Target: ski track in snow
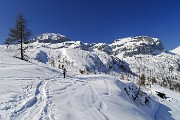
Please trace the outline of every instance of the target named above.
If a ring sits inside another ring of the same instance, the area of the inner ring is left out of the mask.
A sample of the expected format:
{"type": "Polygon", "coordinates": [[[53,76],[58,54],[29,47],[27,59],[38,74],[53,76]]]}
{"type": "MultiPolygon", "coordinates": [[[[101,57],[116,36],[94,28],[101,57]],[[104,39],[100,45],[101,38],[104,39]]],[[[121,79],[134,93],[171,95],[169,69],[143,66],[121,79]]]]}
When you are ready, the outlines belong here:
{"type": "MultiPolygon", "coordinates": [[[[58,77],[50,78],[45,77],[43,78],[38,78],[32,82],[31,82],[25,87],[24,88],[25,93],[24,94],[24,98],[20,102],[23,104],[18,105],[14,111],[11,114],[9,119],[14,120],[20,120],[18,119],[25,120],[23,119],[32,120],[55,120],[52,108],[53,109],[52,103],[54,98],[51,95],[50,87],[53,87],[50,85],[54,82],[60,86],[65,86],[54,93],[57,94],[68,94],[71,92],[75,92],[76,89],[79,89],[85,85],[85,82],[77,79],[75,80],[71,79],[73,78],[67,78],[64,82],[64,79],[58,77]],[[34,92],[31,90],[29,89],[33,89],[33,86],[37,86],[36,87],[34,90],[34,92]]],[[[84,104],[86,104],[86,96],[85,94],[84,104]]],[[[86,106],[89,104],[85,105],[86,106]]]]}
{"type": "Polygon", "coordinates": [[[65,79],[62,78],[62,76],[58,76],[54,77],[52,76],[50,77],[39,77],[33,80],[29,80],[26,85],[22,86],[24,91],[23,95],[20,100],[15,102],[17,103],[15,107],[11,108],[8,108],[14,110],[8,113],[10,114],[5,116],[7,117],[1,116],[0,118],[4,119],[5,118],[9,120],[57,120],[61,119],[66,120],[70,119],[83,120],[113,120],[113,117],[108,114],[107,113],[109,107],[107,103],[104,101],[104,97],[109,96],[109,97],[113,96],[111,82],[108,77],[104,81],[100,76],[94,77],[85,76],[85,78],[77,78],[73,76],[69,76],[65,79]],[[55,100],[62,104],[56,104],[55,100]],[[58,86],[54,90],[55,85],[58,86]],[[64,107],[62,103],[66,103],[64,107]],[[61,114],[57,113],[60,111],[61,114]],[[64,112],[65,110],[65,114],[63,114],[64,112]],[[71,109],[68,108],[71,107],[71,109]]]}
{"type": "Polygon", "coordinates": [[[33,84],[29,84],[25,89],[26,93],[26,95],[22,102],[23,103],[19,109],[13,110],[15,111],[11,113],[10,119],[14,120],[15,119],[28,119],[30,120],[53,119],[53,117],[51,113],[51,106],[50,106],[52,102],[52,98],[49,93],[49,87],[51,86],[51,82],[52,78],[41,78],[38,80],[35,81],[41,81],[37,83],[33,96],[31,92],[29,92],[30,87],[31,89],[33,84]],[[33,116],[34,115],[36,116],[33,116]]]}
{"type": "MultiPolygon", "coordinates": [[[[16,106],[8,119],[13,120],[54,120],[63,119],[82,120],[86,119],[87,113],[89,117],[88,119],[103,120],[114,120],[113,116],[106,114],[110,106],[106,103],[105,97],[111,97],[115,96],[114,90],[114,86],[110,84],[114,82],[107,79],[103,80],[96,80],[97,78],[94,78],[95,80],[91,80],[92,78],[87,78],[87,80],[83,80],[83,78],[76,78],[68,77],[65,79],[61,78],[61,76],[54,77],[45,77],[37,78],[36,80],[30,81],[27,85],[23,87],[24,91],[24,96],[16,103],[21,103],[16,106]],[[82,111],[80,112],[78,111],[74,113],[70,109],[66,115],[61,114],[57,114],[55,107],[61,108],[59,109],[63,111],[68,110],[69,106],[64,105],[63,103],[70,105],[73,109],[82,111]],[[62,105],[60,103],[60,107],[57,106],[55,99],[59,101],[62,105]],[[57,85],[56,89],[54,89],[54,85],[57,85]],[[97,87],[101,84],[101,88],[97,87]],[[57,97],[59,98],[54,98],[57,97]]],[[[157,120],[159,116],[158,115],[161,110],[161,103],[156,108],[153,120],[157,120]]],[[[3,118],[3,116],[0,116],[0,119],[3,118]]]]}
{"type": "MultiPolygon", "coordinates": [[[[80,107],[84,112],[80,113],[75,113],[77,114],[81,114],[82,117],[78,119],[82,119],[83,120],[83,116],[85,116],[86,112],[89,112],[90,116],[94,119],[101,119],[108,120],[107,116],[102,112],[103,109],[107,109],[107,106],[103,101],[97,90],[92,86],[94,86],[96,85],[96,81],[89,81],[91,82],[91,86],[90,84],[86,84],[89,82],[78,79],[75,79],[67,78],[65,81],[61,79],[52,82],[54,82],[54,83],[64,87],[57,89],[59,90],[54,91],[54,94],[59,94],[57,95],[61,98],[67,99],[67,103],[73,105],[73,101],[68,99],[69,95],[73,95],[75,97],[73,98],[78,98],[79,94],[78,94],[80,90],[83,91],[80,95],[81,97],[79,98],[81,102],[80,107]],[[93,109],[93,113],[92,111],[93,109]]],[[[58,116],[60,115],[55,115],[55,118],[58,119],[58,116]]],[[[52,106],[56,106],[55,104],[52,106]]],[[[71,116],[70,114],[69,116],[71,116]]],[[[107,90],[108,92],[108,89],[107,90]]],[[[61,100],[60,101],[61,103],[61,100]]]]}
{"type": "Polygon", "coordinates": [[[94,102],[95,100],[95,96],[97,96],[96,99],[97,102],[98,100],[98,104],[97,105],[99,106],[96,106],[98,111],[99,111],[100,115],[101,113],[103,117],[104,115],[104,119],[109,120],[107,116],[100,110],[105,109],[107,109],[107,105],[103,102],[102,98],[99,94],[96,89],[95,89],[91,86],[89,86],[93,94],[94,102]]]}

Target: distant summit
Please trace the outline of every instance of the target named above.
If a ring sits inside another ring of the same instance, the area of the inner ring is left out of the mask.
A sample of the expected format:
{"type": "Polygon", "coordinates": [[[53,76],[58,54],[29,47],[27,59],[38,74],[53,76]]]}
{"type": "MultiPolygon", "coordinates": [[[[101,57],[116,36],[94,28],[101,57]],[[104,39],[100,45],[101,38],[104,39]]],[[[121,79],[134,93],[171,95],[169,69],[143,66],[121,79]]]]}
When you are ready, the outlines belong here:
{"type": "MultiPolygon", "coordinates": [[[[156,55],[161,53],[165,51],[165,49],[163,45],[159,39],[158,38],[154,38],[147,36],[143,36],[129,37],[120,39],[116,39],[113,43],[109,44],[103,43],[84,43],[80,41],[72,41],[64,35],[52,33],[44,33],[33,39],[33,41],[37,41],[40,43],[50,43],[54,44],[59,43],[64,43],[58,46],[62,48],[64,47],[67,48],[79,48],[79,49],[88,51],[91,50],[95,50],[95,49],[103,51],[109,54],[120,58],[127,57],[131,57],[135,55],[156,55]]],[[[179,51],[179,48],[178,50],[175,51],[179,51]]],[[[179,54],[178,52],[177,54],[179,54]]]]}
{"type": "Polygon", "coordinates": [[[41,43],[60,43],[68,41],[70,41],[70,39],[63,35],[54,33],[46,33],[42,34],[38,36],[34,39],[33,40],[33,41],[37,41],[41,43]]]}
{"type": "Polygon", "coordinates": [[[153,38],[146,36],[139,36],[135,37],[131,37],[120,39],[115,40],[112,44],[109,45],[112,47],[114,55],[117,55],[123,57],[121,56],[125,57],[129,56],[130,57],[134,55],[143,54],[156,55],[164,51],[165,49],[163,45],[159,39],[157,38],[153,38]]]}

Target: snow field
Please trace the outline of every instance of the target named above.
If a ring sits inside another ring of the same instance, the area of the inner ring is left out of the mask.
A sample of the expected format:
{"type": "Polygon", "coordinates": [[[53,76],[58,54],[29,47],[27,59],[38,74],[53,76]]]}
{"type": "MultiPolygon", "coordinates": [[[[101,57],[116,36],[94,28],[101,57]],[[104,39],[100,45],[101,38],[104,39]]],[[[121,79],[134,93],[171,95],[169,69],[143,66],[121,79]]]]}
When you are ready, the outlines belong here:
{"type": "MultiPolygon", "coordinates": [[[[103,64],[109,64],[110,58],[104,54],[91,53],[87,60],[85,56],[86,56],[86,51],[81,54],[81,50],[62,49],[55,52],[45,48],[42,49],[48,55],[53,56],[56,62],[55,66],[57,67],[59,64],[58,60],[63,61],[75,62],[77,64],[71,65],[65,64],[67,68],[67,77],[64,79],[61,72],[59,69],[36,61],[26,62],[13,57],[10,53],[1,48],[0,49],[0,99],[0,119],[5,120],[60,120],[114,120],[153,120],[176,120],[180,119],[179,111],[180,105],[180,98],[179,93],[162,88],[159,86],[154,85],[151,90],[143,89],[145,95],[148,95],[150,102],[147,106],[137,101],[135,103],[131,97],[136,91],[131,90],[128,96],[123,88],[134,85],[135,88],[137,86],[133,83],[125,80],[118,80],[119,76],[114,76],[103,74],[99,74],[95,75],[91,74],[87,75],[80,75],[78,69],[82,68],[86,65],[93,66],[98,61],[103,61],[103,64]],[[167,94],[168,99],[160,99],[155,92],[157,90],[168,93],[167,94]],[[60,55],[64,56],[57,59],[59,54],[60,55]]],[[[37,53],[35,49],[31,49],[28,54],[36,57],[31,53],[37,53]]],[[[100,71],[103,71],[105,67],[99,67],[100,71]]],[[[141,96],[143,100],[144,96],[141,96]]]]}

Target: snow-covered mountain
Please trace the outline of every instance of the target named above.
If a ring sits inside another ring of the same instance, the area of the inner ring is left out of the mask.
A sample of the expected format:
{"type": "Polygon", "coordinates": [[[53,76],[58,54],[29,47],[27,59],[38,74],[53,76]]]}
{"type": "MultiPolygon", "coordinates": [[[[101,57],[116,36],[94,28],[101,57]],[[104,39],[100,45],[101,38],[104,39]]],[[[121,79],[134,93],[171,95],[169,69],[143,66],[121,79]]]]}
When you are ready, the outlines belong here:
{"type": "Polygon", "coordinates": [[[178,55],[180,55],[180,46],[178,46],[178,47],[170,51],[178,55]]]}
{"type": "MultiPolygon", "coordinates": [[[[24,53],[26,60],[31,63],[21,63],[30,68],[27,72],[22,66],[16,70],[27,74],[23,79],[29,79],[34,76],[37,79],[32,82],[28,80],[28,82],[23,89],[25,96],[19,95],[23,92],[20,90],[14,92],[18,92],[18,97],[13,98],[9,97],[2,102],[0,100],[0,118],[23,119],[27,118],[38,119],[83,119],[88,120],[97,119],[101,120],[105,119],[114,120],[121,118],[129,120],[134,119],[143,119],[155,120],[160,119],[164,120],[175,119],[180,119],[179,113],[180,107],[180,98],[179,94],[180,90],[180,56],[166,51],[159,39],[145,36],[130,37],[116,40],[111,44],[101,43],[84,43],[80,41],[72,41],[69,39],[63,41],[59,39],[64,35],[49,33],[45,33],[34,39],[34,42],[24,45],[25,48],[24,53]],[[138,86],[139,80],[143,74],[145,76],[144,85],[141,89],[137,99],[133,101],[139,90],[138,86]],[[63,79],[61,73],[61,66],[64,65],[67,70],[68,78],[63,79]],[[166,94],[166,99],[162,99],[155,94],[158,91],[166,94]],[[51,42],[58,40],[58,42],[51,42]],[[35,116],[35,117],[29,115],[31,114],[35,116]]],[[[12,56],[18,57],[20,56],[19,45],[10,45],[8,49],[5,50],[1,48],[2,55],[0,61],[1,69],[5,68],[6,72],[2,71],[2,76],[7,74],[7,79],[14,76],[19,79],[16,75],[20,76],[20,72],[11,76],[10,71],[19,65],[15,58],[12,58],[12,56]],[[14,63],[10,63],[6,58],[16,62],[14,63]],[[6,65],[9,64],[10,68],[6,65]],[[11,57],[9,54],[13,54],[11,57]]],[[[3,88],[0,92],[4,95],[4,90],[8,91],[8,88],[3,88]]],[[[6,86],[10,82],[3,82],[6,86]]],[[[20,81],[16,82],[19,88],[20,81]]],[[[5,93],[9,95],[8,92],[5,93]]]]}
{"type": "Polygon", "coordinates": [[[156,55],[164,51],[165,48],[164,47],[160,40],[156,38],[152,38],[147,36],[138,36],[136,37],[131,37],[120,39],[115,40],[111,45],[110,45],[113,50],[114,55],[118,56],[123,57],[129,56],[130,57],[134,55],[145,54],[152,55],[156,55]]]}
{"type": "Polygon", "coordinates": [[[46,43],[61,43],[66,41],[70,41],[70,39],[65,36],[60,34],[50,33],[45,33],[43,34],[42,34],[33,39],[33,41],[36,41],[46,43]]]}
{"type": "MultiPolygon", "coordinates": [[[[171,89],[175,89],[179,91],[179,86],[177,89],[175,86],[179,85],[180,79],[180,57],[177,55],[171,53],[173,52],[167,52],[164,47],[160,40],[156,38],[153,38],[145,36],[139,36],[135,37],[131,37],[120,39],[115,40],[110,46],[112,47],[113,55],[113,56],[117,57],[122,60],[129,64],[129,65],[131,72],[136,73],[136,75],[140,76],[141,74],[145,74],[147,78],[146,84],[150,84],[147,82],[151,82],[155,79],[156,83],[157,82],[162,86],[163,86],[167,87],[171,89]]],[[[132,78],[127,75],[127,79],[132,79],[132,78]]]]}
{"type": "MultiPolygon", "coordinates": [[[[100,43],[84,43],[80,41],[66,41],[54,44],[41,42],[37,41],[29,44],[25,52],[27,59],[32,59],[41,62],[53,65],[53,66],[60,67],[58,66],[64,64],[68,67],[74,67],[78,71],[82,71],[88,74],[91,73],[102,73],[115,74],[119,75],[121,73],[125,72],[127,77],[132,75],[132,76],[136,77],[144,73],[145,73],[147,77],[154,77],[160,82],[172,80],[173,81],[180,81],[180,57],[171,53],[166,51],[163,45],[159,39],[145,36],[138,36],[136,37],[131,37],[120,39],[115,40],[112,44],[100,43]]],[[[47,33],[43,36],[50,35],[56,36],[56,34],[51,33],[47,33]]],[[[42,37],[41,40],[43,41],[47,39],[47,37],[42,37]]],[[[55,39],[50,37],[48,39],[51,41],[55,39]]],[[[168,87],[171,88],[171,86],[168,87]]],[[[127,78],[130,79],[132,78],[127,78]]]]}

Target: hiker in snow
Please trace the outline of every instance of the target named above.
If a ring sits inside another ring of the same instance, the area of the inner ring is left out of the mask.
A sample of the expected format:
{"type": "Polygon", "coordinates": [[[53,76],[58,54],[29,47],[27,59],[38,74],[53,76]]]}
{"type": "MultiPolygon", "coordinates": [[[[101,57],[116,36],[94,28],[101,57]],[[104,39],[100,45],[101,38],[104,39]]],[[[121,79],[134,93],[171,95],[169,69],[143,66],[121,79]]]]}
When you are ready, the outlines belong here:
{"type": "MultiPolygon", "coordinates": [[[[64,66],[63,64],[61,68],[62,68],[63,70],[64,66]]],[[[59,64],[59,66],[60,66],[60,65],[59,64]]]]}
{"type": "Polygon", "coordinates": [[[62,67],[64,77],[65,79],[66,73],[67,72],[64,66],[63,64],[62,67]]]}

